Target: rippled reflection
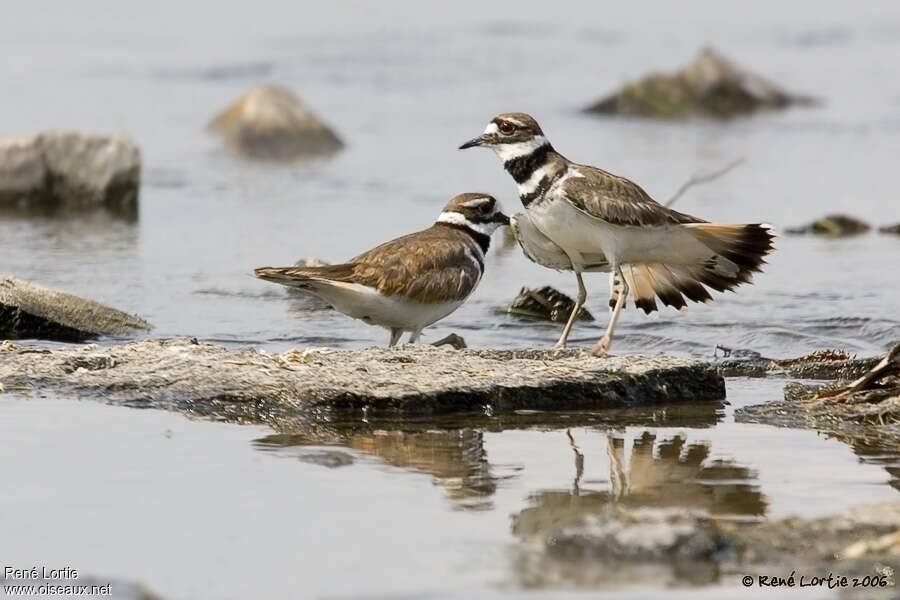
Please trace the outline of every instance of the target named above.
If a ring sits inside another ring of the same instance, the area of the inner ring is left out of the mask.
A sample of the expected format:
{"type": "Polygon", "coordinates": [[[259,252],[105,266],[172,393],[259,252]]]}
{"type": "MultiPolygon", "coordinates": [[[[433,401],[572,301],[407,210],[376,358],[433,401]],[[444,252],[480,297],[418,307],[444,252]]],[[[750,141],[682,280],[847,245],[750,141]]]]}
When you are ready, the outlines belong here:
{"type": "MultiPolygon", "coordinates": [[[[379,459],[393,466],[430,474],[445,489],[453,507],[458,509],[483,510],[494,508],[491,499],[503,479],[517,476],[522,465],[491,465],[485,445],[485,432],[510,430],[560,431],[569,434],[576,462],[573,487],[578,492],[584,459],[566,427],[590,427],[601,429],[630,425],[643,426],[656,423],[697,428],[713,426],[722,415],[722,402],[704,402],[663,407],[648,407],[577,413],[557,413],[538,411],[521,411],[517,414],[497,416],[473,415],[448,416],[437,421],[405,421],[379,424],[354,422],[311,425],[302,421],[284,420],[276,424],[284,433],[270,435],[255,441],[255,446],[261,450],[299,458],[327,466],[348,464],[343,460],[333,460],[322,454],[321,446],[341,446],[379,459]]],[[[633,470],[635,480],[629,489],[634,490],[647,488],[647,478],[636,475],[643,470],[633,470]]],[[[713,478],[724,470],[709,467],[703,477],[713,478]]],[[[693,470],[682,473],[673,473],[671,477],[694,476],[693,470]]],[[[690,461],[701,454],[694,450],[689,453],[690,461]]]]}
{"type": "Polygon", "coordinates": [[[590,464],[579,447],[575,436],[569,433],[572,450],[574,479],[570,489],[544,490],[534,493],[529,499],[530,506],[513,516],[512,532],[526,544],[515,554],[514,570],[520,583],[525,586],[543,587],[562,584],[596,586],[653,581],[655,585],[714,582],[719,575],[716,563],[700,561],[634,561],[558,556],[543,549],[554,532],[587,516],[602,515],[608,519],[612,507],[626,510],[614,514],[629,515],[629,509],[663,509],[672,515],[695,515],[744,520],[761,520],[767,511],[767,501],[756,483],[757,473],[731,460],[713,458],[710,442],[691,442],[682,434],[667,436],[647,429],[632,436],[617,432],[605,433],[605,456],[598,465],[590,464]],[[584,485],[585,472],[591,473],[593,489],[584,485]],[[597,479],[597,471],[609,474],[605,479],[597,479]]]}
{"type": "Polygon", "coordinates": [[[757,473],[730,460],[709,459],[711,450],[709,442],[689,442],[681,435],[659,439],[650,430],[630,439],[622,434],[610,433],[606,435],[606,465],[585,465],[585,459],[572,437],[574,482],[570,490],[541,490],[530,497],[531,506],[514,517],[513,532],[520,537],[540,536],[563,524],[583,515],[598,512],[611,503],[629,507],[680,508],[713,516],[744,519],[758,519],[765,515],[767,502],[755,483],[757,473]],[[585,468],[591,470],[608,469],[608,477],[601,489],[585,489],[581,482],[585,468]],[[625,450],[630,441],[630,452],[625,450]]]}

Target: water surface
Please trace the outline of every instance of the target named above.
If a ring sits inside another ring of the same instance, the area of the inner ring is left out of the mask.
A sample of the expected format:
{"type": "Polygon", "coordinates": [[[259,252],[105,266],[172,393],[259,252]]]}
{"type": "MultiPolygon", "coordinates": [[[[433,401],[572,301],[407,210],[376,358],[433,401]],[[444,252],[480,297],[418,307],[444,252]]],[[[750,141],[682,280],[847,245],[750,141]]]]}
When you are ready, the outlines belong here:
{"type": "MultiPolygon", "coordinates": [[[[387,333],[329,311],[315,311],[277,286],[252,279],[252,267],[313,256],[336,262],[392,237],[429,225],[450,196],[467,190],[493,193],[509,211],[518,210],[513,183],[488,151],[455,151],[500,111],[530,111],[564,155],[632,178],[663,201],[691,174],[744,156],[743,166],[679,199],[678,209],[710,220],[770,222],[779,230],[834,212],[847,212],[878,225],[900,222],[896,165],[900,150],[900,7],[894,2],[759,2],[725,6],[711,0],[655,6],[462,1],[436,6],[406,1],[227,5],[210,1],[133,4],[88,0],[74,4],[31,2],[6,6],[0,46],[0,136],[56,127],[128,132],[140,143],[145,168],[137,216],[0,214],[0,271],[97,299],[145,317],[156,326],[151,336],[187,336],[274,351],[313,345],[356,347],[386,343],[387,333]],[[823,105],[728,122],[665,123],[592,117],[578,110],[632,77],[685,64],[704,42],[796,91],[821,97],[823,105]],[[240,162],[202,131],[206,122],[238,94],[264,81],[289,85],[343,136],[348,148],[328,160],[280,166],[240,162]]],[[[473,597],[500,596],[569,597],[573,579],[548,584],[521,554],[548,523],[613,503],[687,508],[734,520],[827,515],[859,503],[896,498],[898,459],[892,452],[815,433],[733,422],[734,407],[781,398],[782,380],[729,380],[729,404],[497,418],[469,415],[434,422],[338,423],[300,431],[189,421],[181,416],[57,398],[0,397],[1,560],[15,565],[68,564],[95,576],[143,582],[166,598],[323,597],[473,597]]],[[[675,353],[710,358],[717,344],[783,358],[834,345],[862,355],[876,354],[900,338],[899,237],[870,234],[843,240],[784,237],[757,283],[682,314],[667,309],[649,318],[629,308],[619,323],[616,352],[675,353]]],[[[560,327],[495,314],[525,285],[575,290],[573,276],[535,267],[497,235],[480,288],[464,307],[426,332],[426,341],[461,332],[472,346],[545,346],[555,341],[560,327]]],[[[606,277],[587,277],[594,323],[577,325],[572,343],[592,344],[605,327],[606,277]]],[[[663,582],[643,581],[627,593],[642,598],[663,582]]],[[[719,597],[721,588],[700,588],[689,595],[719,597]]],[[[603,586],[589,596],[622,592],[603,586]]]]}

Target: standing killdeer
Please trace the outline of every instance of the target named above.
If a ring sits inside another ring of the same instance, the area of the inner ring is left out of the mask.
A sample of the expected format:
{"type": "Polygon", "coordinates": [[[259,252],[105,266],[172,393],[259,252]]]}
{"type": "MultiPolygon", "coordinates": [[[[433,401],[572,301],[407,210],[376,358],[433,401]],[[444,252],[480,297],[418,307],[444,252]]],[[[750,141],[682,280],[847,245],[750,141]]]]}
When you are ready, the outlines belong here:
{"type": "Polygon", "coordinates": [[[614,328],[629,291],[633,293],[636,306],[649,313],[657,309],[654,297],[678,309],[686,308],[685,296],[692,301],[709,303],[712,299],[704,285],[721,292],[751,281],[752,272],[760,271],[764,256],[772,251],[774,236],[766,224],[716,224],[661,206],[634,182],[594,167],[573,163],[555,151],[534,118],[524,113],[506,113],[493,118],[482,135],[463,144],[460,149],[485,145],[497,154],[516,183],[525,210],[510,219],[518,241],[528,258],[550,268],[575,271],[579,290],[576,306],[556,347],[564,347],[575,318],[587,295],[581,273],[587,271],[610,271],[610,324],[591,354],[602,355],[609,349],[614,328]]]}
{"type": "Polygon", "coordinates": [[[257,277],[280,284],[305,290],[321,298],[342,313],[370,324],[390,329],[389,346],[394,346],[404,332],[411,332],[409,343],[416,342],[423,328],[454,312],[477,287],[484,270],[484,259],[490,243],[490,237],[500,225],[508,224],[509,220],[499,209],[494,198],[486,194],[466,193],[452,198],[430,228],[389,241],[342,264],[316,267],[262,267],[254,270],[257,277]]]}

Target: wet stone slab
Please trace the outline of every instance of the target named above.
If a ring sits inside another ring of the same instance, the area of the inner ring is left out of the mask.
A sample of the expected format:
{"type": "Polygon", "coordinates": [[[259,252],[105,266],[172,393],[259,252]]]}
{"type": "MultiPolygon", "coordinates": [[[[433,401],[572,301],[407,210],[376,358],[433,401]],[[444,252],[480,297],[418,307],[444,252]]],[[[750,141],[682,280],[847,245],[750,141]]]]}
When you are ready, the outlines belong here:
{"type": "Polygon", "coordinates": [[[67,342],[79,342],[105,335],[124,335],[151,328],[150,324],[138,317],[88,299],[13,277],[0,275],[0,339],[43,339],[67,342]]]}
{"type": "Polygon", "coordinates": [[[425,346],[347,350],[314,349],[270,355],[252,349],[232,350],[194,340],[146,340],[103,348],[94,346],[54,349],[10,345],[0,347],[0,382],[8,389],[52,391],[131,405],[152,406],[237,421],[272,422],[287,418],[320,419],[347,412],[376,417],[426,416],[462,412],[497,414],[520,410],[575,410],[647,405],[669,402],[724,399],[725,383],[713,365],[684,358],[627,356],[598,359],[584,355],[580,350],[455,350],[425,346]]]}

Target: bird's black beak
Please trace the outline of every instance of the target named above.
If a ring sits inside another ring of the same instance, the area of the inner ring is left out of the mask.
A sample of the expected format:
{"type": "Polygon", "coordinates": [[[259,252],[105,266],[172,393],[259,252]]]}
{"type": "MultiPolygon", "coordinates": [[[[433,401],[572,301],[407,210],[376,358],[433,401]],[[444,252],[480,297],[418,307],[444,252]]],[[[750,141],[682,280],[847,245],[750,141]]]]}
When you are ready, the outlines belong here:
{"type": "Polygon", "coordinates": [[[460,151],[461,150],[484,145],[486,141],[483,135],[472,139],[459,146],[460,151]]]}
{"type": "Polygon", "coordinates": [[[509,225],[510,221],[509,217],[501,212],[494,213],[494,221],[502,225],[509,225]]]}

